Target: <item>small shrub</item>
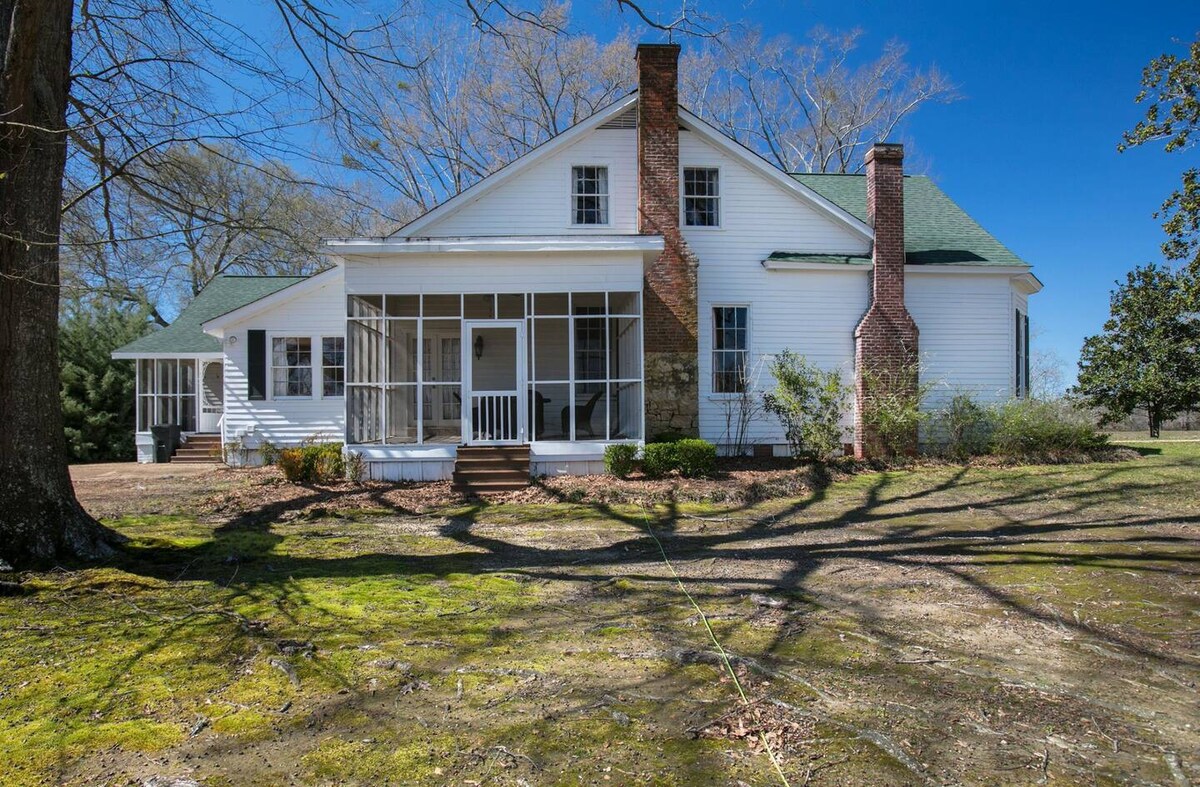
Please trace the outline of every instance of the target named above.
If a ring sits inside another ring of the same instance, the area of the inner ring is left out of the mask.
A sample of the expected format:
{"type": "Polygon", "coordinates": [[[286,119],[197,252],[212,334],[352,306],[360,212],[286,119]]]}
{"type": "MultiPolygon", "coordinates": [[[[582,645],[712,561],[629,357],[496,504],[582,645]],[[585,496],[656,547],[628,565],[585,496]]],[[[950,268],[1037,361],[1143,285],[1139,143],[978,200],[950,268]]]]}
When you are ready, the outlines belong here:
{"type": "Polygon", "coordinates": [[[710,476],[714,473],[716,465],[716,447],[711,443],[702,439],[683,439],[673,444],[674,448],[675,469],[679,471],[682,476],[690,478],[710,476]]]}
{"type": "Polygon", "coordinates": [[[320,443],[291,448],[285,448],[278,451],[276,461],[287,480],[294,483],[325,483],[344,478],[346,470],[341,443],[320,443]]]}
{"type": "Polygon", "coordinates": [[[657,433],[651,437],[649,443],[674,443],[687,438],[687,436],[681,432],[672,430],[662,432],[657,433]]]}
{"type": "Polygon", "coordinates": [[[264,440],[259,444],[259,452],[263,465],[274,465],[279,461],[280,449],[270,441],[264,440]]]}
{"type": "Polygon", "coordinates": [[[874,438],[874,449],[884,456],[905,455],[915,448],[919,428],[928,418],[928,413],[922,410],[922,404],[931,388],[930,383],[921,383],[919,365],[911,363],[893,372],[863,371],[865,393],[863,405],[862,421],[866,432],[874,438]]]}
{"type": "Polygon", "coordinates": [[[775,389],[763,395],[764,408],[779,419],[793,455],[827,461],[832,458],[842,446],[842,422],[849,391],[838,370],[826,371],[808,363],[805,358],[789,350],[784,350],[770,363],[770,371],[776,382],[775,389]]]}
{"type": "Polygon", "coordinates": [[[676,469],[677,465],[676,447],[679,442],[662,442],[646,444],[642,466],[643,471],[648,477],[656,478],[664,476],[676,469]]]}
{"type": "Polygon", "coordinates": [[[1085,454],[1108,446],[1107,436],[1101,433],[1089,417],[1066,401],[1056,400],[1014,399],[1000,406],[996,412],[996,426],[992,441],[992,453],[1011,458],[1032,457],[1058,457],[1075,454],[1085,454]]]}
{"type": "Polygon", "coordinates": [[[637,460],[638,446],[631,444],[614,444],[606,447],[604,455],[605,470],[609,474],[621,478],[627,478],[637,467],[637,460]]]}
{"type": "Polygon", "coordinates": [[[935,418],[935,432],[944,452],[954,458],[963,459],[988,453],[996,426],[996,413],[992,408],[979,404],[970,394],[960,393],[953,397],[949,404],[935,418]]]}
{"type": "Polygon", "coordinates": [[[350,451],[345,454],[344,462],[345,464],[345,474],[347,479],[354,482],[358,482],[363,481],[367,474],[366,463],[362,453],[357,451],[350,451]]]}

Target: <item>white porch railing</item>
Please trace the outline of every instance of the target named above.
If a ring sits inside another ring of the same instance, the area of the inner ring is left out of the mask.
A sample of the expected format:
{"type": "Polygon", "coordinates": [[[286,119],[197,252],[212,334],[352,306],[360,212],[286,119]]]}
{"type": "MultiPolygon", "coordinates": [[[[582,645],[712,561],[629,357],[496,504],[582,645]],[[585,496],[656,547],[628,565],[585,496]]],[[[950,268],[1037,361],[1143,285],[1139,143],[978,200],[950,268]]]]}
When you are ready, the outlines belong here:
{"type": "Polygon", "coordinates": [[[520,440],[518,410],[518,395],[516,391],[479,391],[471,393],[472,433],[472,442],[515,442],[520,440]]]}

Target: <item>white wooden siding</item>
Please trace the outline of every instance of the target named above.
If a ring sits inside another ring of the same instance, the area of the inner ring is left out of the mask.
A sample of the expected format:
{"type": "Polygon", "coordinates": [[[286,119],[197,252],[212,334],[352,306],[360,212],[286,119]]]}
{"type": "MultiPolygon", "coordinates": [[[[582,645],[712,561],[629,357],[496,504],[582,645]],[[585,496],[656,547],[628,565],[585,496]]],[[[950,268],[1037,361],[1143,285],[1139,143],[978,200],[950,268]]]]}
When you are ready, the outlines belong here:
{"type": "Polygon", "coordinates": [[[581,138],[578,142],[539,161],[528,170],[421,231],[420,235],[432,237],[636,233],[636,131],[632,129],[597,129],[581,138]],[[571,224],[571,168],[576,165],[598,165],[608,167],[609,224],[604,226],[588,225],[583,226],[571,224]]]}
{"type": "Polygon", "coordinates": [[[642,252],[596,252],[525,255],[508,253],[479,255],[464,253],[442,254],[400,254],[382,259],[349,256],[345,257],[345,290],[350,294],[407,293],[508,293],[584,291],[642,291],[642,252]]]}
{"type": "MultiPolygon", "coordinates": [[[[761,391],[774,385],[764,367],[769,356],[790,348],[823,367],[840,370],[851,381],[854,350],[853,331],[866,308],[869,280],[866,270],[794,271],[768,271],[760,263],[775,251],[856,254],[869,254],[869,243],[816,208],[806,204],[736,158],[712,146],[691,132],[680,132],[681,165],[720,168],[721,219],[719,228],[683,227],[684,236],[700,260],[698,303],[700,414],[700,436],[715,442],[728,442],[726,412],[731,405],[730,398],[712,394],[712,306],[746,304],[749,308],[749,372],[759,372],[755,387],[761,391]]],[[[782,443],[785,437],[775,418],[765,415],[749,427],[749,442],[782,443]]]]}
{"type": "Polygon", "coordinates": [[[345,301],[342,276],[333,276],[325,286],[225,328],[225,401],[224,432],[227,442],[246,435],[248,443],[267,440],[277,445],[294,445],[312,437],[336,442],[344,439],[344,399],[321,397],[321,337],[345,336],[345,301]],[[312,397],[275,399],[271,390],[269,337],[267,349],[267,399],[251,401],[248,397],[247,334],[248,330],[264,330],[268,334],[313,337],[314,392],[312,397]],[[231,346],[229,337],[237,337],[231,346]]]}
{"type": "Polygon", "coordinates": [[[949,273],[910,273],[906,278],[906,303],[920,330],[919,345],[923,369],[922,378],[934,386],[927,402],[927,408],[933,409],[948,401],[956,393],[969,393],[982,402],[999,402],[1012,396],[1014,363],[1013,313],[1015,292],[1008,275],[959,274],[949,273]]]}

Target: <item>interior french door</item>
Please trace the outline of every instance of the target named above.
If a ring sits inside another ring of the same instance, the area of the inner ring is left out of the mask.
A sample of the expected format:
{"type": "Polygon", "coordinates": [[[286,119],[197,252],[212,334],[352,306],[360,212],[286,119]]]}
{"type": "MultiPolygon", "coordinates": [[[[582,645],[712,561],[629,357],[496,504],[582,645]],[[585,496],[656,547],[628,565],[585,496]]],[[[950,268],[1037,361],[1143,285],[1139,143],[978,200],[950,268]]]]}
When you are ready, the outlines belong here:
{"type": "Polygon", "coordinates": [[[524,320],[464,321],[462,348],[463,390],[462,424],[464,440],[468,445],[499,445],[524,443],[526,438],[526,407],[521,399],[526,387],[525,349],[526,345],[524,320]]]}

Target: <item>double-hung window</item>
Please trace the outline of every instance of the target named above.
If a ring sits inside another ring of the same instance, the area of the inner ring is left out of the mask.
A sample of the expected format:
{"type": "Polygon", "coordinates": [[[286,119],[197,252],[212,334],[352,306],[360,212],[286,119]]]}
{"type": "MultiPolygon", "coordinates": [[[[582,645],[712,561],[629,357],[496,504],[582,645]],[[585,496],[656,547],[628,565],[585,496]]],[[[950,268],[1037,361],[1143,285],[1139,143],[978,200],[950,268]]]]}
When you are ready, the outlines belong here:
{"type": "Polygon", "coordinates": [[[744,306],[715,306],[713,310],[713,331],[712,388],[713,393],[740,393],[745,391],[748,347],[748,308],[744,306]]]}
{"type": "Polygon", "coordinates": [[[345,379],[344,374],[345,342],[344,337],[322,337],[322,397],[344,397],[345,379]]]}
{"type": "Polygon", "coordinates": [[[608,168],[603,166],[573,166],[572,171],[572,225],[607,225],[609,221],[609,201],[608,168]]]}
{"type": "Polygon", "coordinates": [[[1027,398],[1029,394],[1030,372],[1030,358],[1029,321],[1028,316],[1018,309],[1013,312],[1015,316],[1014,325],[1015,360],[1014,389],[1015,396],[1019,398],[1027,398]]]}
{"type": "Polygon", "coordinates": [[[720,227],[720,206],[719,169],[712,168],[686,167],[683,171],[683,199],[685,226],[696,227],[720,227]]]}
{"type": "Polygon", "coordinates": [[[272,342],[271,365],[272,369],[272,389],[274,397],[311,397],[313,392],[313,374],[312,341],[311,337],[273,337],[272,342]]]}

